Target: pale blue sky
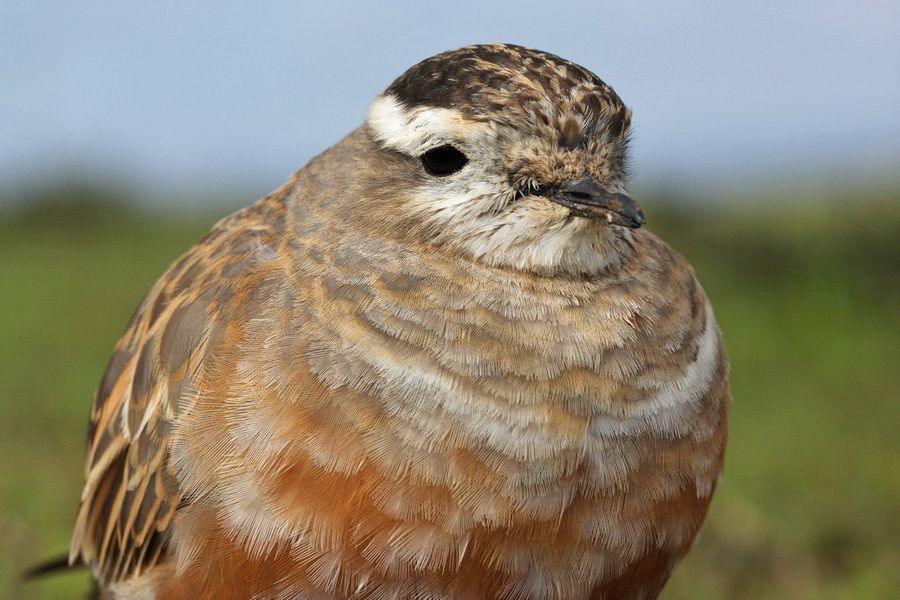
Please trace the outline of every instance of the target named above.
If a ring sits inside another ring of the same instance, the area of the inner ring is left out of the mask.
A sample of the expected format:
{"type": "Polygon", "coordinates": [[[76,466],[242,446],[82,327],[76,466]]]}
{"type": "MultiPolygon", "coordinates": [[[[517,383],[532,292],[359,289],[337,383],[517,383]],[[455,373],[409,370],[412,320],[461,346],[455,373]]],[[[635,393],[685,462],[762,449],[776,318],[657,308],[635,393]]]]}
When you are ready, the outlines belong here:
{"type": "Polygon", "coordinates": [[[177,189],[240,186],[262,192],[277,185],[297,167],[359,124],[370,100],[408,66],[436,52],[471,43],[504,40],[543,49],[580,62],[611,84],[635,111],[634,167],[639,181],[673,180],[689,189],[736,178],[742,181],[841,173],[889,175],[900,163],[900,8],[896,0],[844,1],[720,1],[596,2],[578,1],[329,3],[190,1],[120,2],[4,1],[0,5],[0,186],[38,181],[61,171],[129,178],[158,196],[177,189]]]}

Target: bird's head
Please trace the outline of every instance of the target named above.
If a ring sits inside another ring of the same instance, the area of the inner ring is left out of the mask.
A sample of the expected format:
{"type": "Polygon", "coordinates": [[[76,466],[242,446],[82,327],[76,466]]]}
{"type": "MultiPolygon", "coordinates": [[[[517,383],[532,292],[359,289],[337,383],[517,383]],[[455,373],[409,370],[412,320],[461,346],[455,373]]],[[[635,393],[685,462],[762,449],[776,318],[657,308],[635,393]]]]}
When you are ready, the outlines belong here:
{"type": "Polygon", "coordinates": [[[372,103],[364,129],[372,144],[377,164],[371,168],[383,205],[379,219],[388,219],[406,235],[464,253],[493,265],[547,272],[597,272],[616,259],[617,250],[626,245],[632,230],[644,224],[644,214],[625,191],[626,150],[631,114],[613,90],[589,70],[550,54],[511,45],[480,45],[439,54],[410,68],[372,103]]]}

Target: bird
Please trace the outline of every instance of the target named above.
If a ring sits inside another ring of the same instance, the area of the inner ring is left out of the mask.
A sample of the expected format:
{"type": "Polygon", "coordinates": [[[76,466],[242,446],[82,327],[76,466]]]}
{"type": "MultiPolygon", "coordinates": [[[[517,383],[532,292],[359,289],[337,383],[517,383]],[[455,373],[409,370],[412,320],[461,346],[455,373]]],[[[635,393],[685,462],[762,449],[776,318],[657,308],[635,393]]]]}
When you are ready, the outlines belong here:
{"type": "Polygon", "coordinates": [[[440,53],[409,68],[372,102],[361,125],[294,173],[281,188],[215,224],[209,234],[174,262],[143,298],[112,353],[91,410],[84,483],[68,560],[90,567],[102,598],[331,599],[588,599],[655,598],[696,537],[723,469],[729,402],[728,361],[713,310],[688,261],[646,229],[644,212],[626,190],[632,114],[614,90],[591,71],[559,56],[510,44],[482,44],[440,53]]]}

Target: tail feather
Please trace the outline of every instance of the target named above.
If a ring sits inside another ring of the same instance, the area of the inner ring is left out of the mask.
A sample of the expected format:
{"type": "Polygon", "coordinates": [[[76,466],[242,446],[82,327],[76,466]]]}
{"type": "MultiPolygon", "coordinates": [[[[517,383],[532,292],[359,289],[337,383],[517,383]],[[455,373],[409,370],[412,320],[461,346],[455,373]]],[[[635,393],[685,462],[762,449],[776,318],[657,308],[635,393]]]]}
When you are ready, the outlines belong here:
{"type": "Polygon", "coordinates": [[[70,564],[68,555],[61,555],[35,565],[26,570],[22,575],[22,580],[31,580],[43,576],[82,568],[84,565],[80,563],[70,564]]]}

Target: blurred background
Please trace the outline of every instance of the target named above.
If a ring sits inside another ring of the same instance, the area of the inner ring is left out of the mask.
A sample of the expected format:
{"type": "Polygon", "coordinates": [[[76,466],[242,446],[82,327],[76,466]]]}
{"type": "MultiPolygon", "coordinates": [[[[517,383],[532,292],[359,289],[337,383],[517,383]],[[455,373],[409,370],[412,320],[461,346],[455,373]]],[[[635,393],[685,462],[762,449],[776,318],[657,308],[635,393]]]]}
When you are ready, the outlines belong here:
{"type": "Polygon", "coordinates": [[[78,598],[88,587],[83,571],[22,586],[16,575],[29,564],[65,552],[81,487],[84,440],[91,400],[114,342],[140,298],[164,268],[223,215],[266,194],[298,167],[360,123],[370,100],[411,64],[439,51],[488,40],[513,42],[554,52],[598,72],[634,110],[633,189],[649,216],[649,225],[691,260],[715,305],[731,356],[734,398],[726,472],[702,535],[662,595],[665,599],[778,598],[896,598],[900,580],[900,184],[900,4],[892,0],[713,3],[690,0],[653,2],[411,2],[375,3],[37,2],[6,0],[0,11],[0,456],[0,598],[78,598]]]}

